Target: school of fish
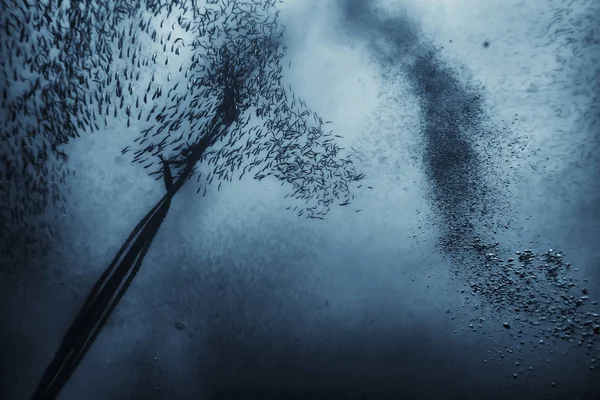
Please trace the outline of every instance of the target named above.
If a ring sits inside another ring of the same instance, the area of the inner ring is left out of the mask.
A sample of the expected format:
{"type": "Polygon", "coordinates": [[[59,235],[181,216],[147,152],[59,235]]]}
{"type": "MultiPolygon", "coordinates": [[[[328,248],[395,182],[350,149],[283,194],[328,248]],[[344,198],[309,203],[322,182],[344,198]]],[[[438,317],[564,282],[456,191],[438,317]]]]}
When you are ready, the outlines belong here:
{"type": "Polygon", "coordinates": [[[191,147],[205,134],[211,119],[221,112],[236,120],[204,156],[194,172],[202,195],[215,179],[221,182],[253,172],[257,181],[272,176],[293,186],[288,197],[301,201],[289,206],[300,216],[323,219],[335,201],[344,207],[353,199],[352,187],[365,176],[355,170],[352,151],[342,158],[333,131],[325,131],[326,122],[306,105],[283,80],[283,60],[287,50],[275,0],[202,0],[116,0],[112,1],[82,0],[1,0],[1,66],[0,195],[5,200],[0,206],[3,253],[30,245],[29,256],[43,249],[59,236],[52,219],[65,213],[69,189],[68,179],[77,172],[69,168],[66,145],[72,140],[107,129],[117,129],[132,137],[131,144],[122,150],[158,180],[163,178],[165,161],[176,168],[183,165],[191,147]],[[232,112],[223,110],[223,103],[227,101],[232,112]]]}

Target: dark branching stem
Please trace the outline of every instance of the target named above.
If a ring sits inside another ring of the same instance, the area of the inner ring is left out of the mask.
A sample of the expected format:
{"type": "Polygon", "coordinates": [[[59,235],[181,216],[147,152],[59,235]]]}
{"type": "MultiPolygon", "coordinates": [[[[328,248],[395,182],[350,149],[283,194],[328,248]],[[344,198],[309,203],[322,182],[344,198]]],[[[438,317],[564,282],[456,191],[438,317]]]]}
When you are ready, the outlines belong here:
{"type": "Polygon", "coordinates": [[[168,211],[172,195],[166,195],[146,217],[137,233],[133,232],[128,243],[124,245],[107,271],[99,280],[65,336],[59,349],[52,362],[46,370],[32,399],[55,399],[89,349],[95,339],[138,271],[148,249],[168,211]]]}
{"type": "Polygon", "coordinates": [[[59,349],[44,373],[31,400],[55,399],[69,379],[89,349],[138,272],[145,256],[160,227],[167,215],[173,197],[191,176],[195,166],[206,152],[231,125],[237,116],[235,106],[226,105],[230,100],[227,95],[219,114],[212,120],[207,133],[189,149],[182,169],[174,183],[169,164],[183,164],[168,161],[162,158],[164,179],[167,192],[136,226],[123,245],[110,265],[98,280],[63,339],[59,349]]]}

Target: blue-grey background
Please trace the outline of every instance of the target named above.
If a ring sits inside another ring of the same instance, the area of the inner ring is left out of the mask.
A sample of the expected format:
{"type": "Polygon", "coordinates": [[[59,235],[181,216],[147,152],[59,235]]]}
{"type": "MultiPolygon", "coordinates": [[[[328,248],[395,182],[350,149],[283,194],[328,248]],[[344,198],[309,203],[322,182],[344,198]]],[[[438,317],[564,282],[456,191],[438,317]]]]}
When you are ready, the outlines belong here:
{"type": "MultiPolygon", "coordinates": [[[[562,343],[516,349],[501,322],[506,318],[464,291],[471,270],[456,258],[458,250],[440,246],[451,230],[469,220],[468,232],[499,242],[504,251],[562,249],[593,295],[600,292],[600,178],[600,27],[600,1],[439,0],[289,0],[280,5],[291,65],[285,74],[288,83],[344,137],[340,145],[357,149],[371,189],[361,190],[351,207],[335,207],[325,221],[300,219],[286,209],[285,188],[272,181],[235,180],[201,198],[192,185],[179,192],[141,270],[109,322],[61,394],[61,399],[293,398],[312,399],[356,398],[465,399],[595,399],[600,385],[599,371],[581,349],[562,343]],[[516,374],[515,357],[535,372],[516,374]],[[486,319],[475,332],[467,326],[485,313],[486,319]],[[185,323],[183,331],[175,328],[177,320],[185,323]]],[[[70,179],[67,213],[62,217],[63,240],[38,267],[3,277],[0,298],[0,399],[27,399],[95,279],[108,265],[132,228],[162,195],[164,188],[119,153],[137,134],[123,132],[123,121],[113,120],[108,127],[69,144],[70,165],[78,174],[70,179]]]]}

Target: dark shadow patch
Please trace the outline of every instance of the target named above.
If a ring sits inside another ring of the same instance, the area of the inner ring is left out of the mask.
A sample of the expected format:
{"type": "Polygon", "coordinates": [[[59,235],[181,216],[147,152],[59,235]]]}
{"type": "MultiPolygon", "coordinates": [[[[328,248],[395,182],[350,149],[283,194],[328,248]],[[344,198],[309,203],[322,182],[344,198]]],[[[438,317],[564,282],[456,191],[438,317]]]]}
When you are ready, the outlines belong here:
{"type": "MultiPolygon", "coordinates": [[[[539,373],[537,377],[521,376],[519,382],[491,379],[494,374],[504,375],[496,367],[480,362],[486,353],[484,349],[474,351],[470,342],[459,335],[454,340],[444,331],[435,333],[421,325],[405,325],[403,321],[388,321],[383,325],[370,325],[358,315],[356,321],[337,322],[320,317],[317,310],[311,316],[292,302],[276,308],[266,308],[241,284],[240,278],[227,273],[214,281],[222,282],[224,288],[215,287],[217,296],[223,288],[234,294],[226,303],[212,302],[206,309],[216,314],[194,317],[208,325],[209,334],[194,347],[200,349],[195,365],[187,370],[180,381],[189,383],[187,388],[177,387],[178,398],[226,400],[231,399],[405,399],[489,399],[538,398],[561,399],[573,394],[588,399],[593,385],[592,375],[585,375],[584,382],[589,384],[576,387],[570,384],[555,388],[549,385],[549,377],[539,373]],[[206,389],[199,393],[196,385],[200,380],[206,389]],[[311,326],[303,334],[301,326],[311,326]]],[[[149,384],[130,394],[133,398],[172,398],[173,389],[166,385],[162,389],[162,397],[149,384]]]]}

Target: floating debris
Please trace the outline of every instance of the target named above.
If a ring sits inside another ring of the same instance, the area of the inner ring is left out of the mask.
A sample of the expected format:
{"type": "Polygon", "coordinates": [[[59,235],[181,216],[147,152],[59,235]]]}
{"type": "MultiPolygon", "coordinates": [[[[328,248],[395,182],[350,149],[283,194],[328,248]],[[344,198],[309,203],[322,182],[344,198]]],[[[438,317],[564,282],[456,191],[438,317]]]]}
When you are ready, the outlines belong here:
{"type": "Polygon", "coordinates": [[[518,333],[511,333],[511,337],[520,340],[521,345],[526,344],[520,338],[524,330],[529,330],[536,339],[534,347],[546,345],[552,339],[574,344],[585,349],[590,359],[597,359],[600,352],[600,315],[596,309],[597,301],[591,301],[592,293],[577,276],[577,269],[571,267],[570,263],[564,261],[564,253],[553,248],[537,254],[531,249],[516,251],[519,260],[509,259],[503,261],[500,255],[499,242],[485,243],[479,238],[474,238],[472,245],[479,257],[479,265],[474,265],[475,271],[470,277],[471,295],[477,296],[489,307],[501,315],[511,317],[515,322],[503,321],[502,326],[508,330],[516,329],[518,333]]]}

